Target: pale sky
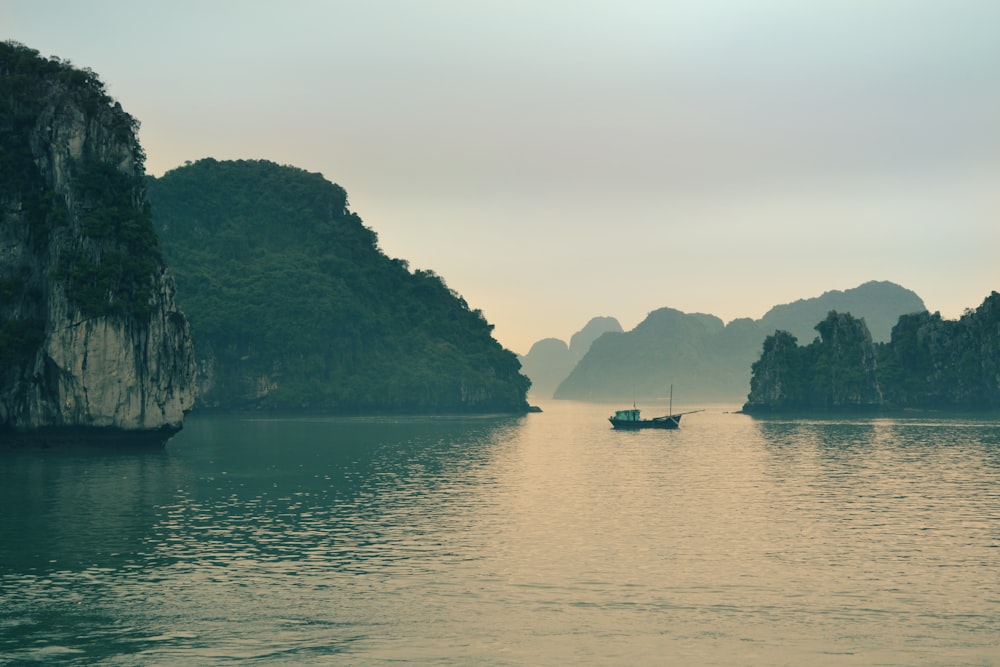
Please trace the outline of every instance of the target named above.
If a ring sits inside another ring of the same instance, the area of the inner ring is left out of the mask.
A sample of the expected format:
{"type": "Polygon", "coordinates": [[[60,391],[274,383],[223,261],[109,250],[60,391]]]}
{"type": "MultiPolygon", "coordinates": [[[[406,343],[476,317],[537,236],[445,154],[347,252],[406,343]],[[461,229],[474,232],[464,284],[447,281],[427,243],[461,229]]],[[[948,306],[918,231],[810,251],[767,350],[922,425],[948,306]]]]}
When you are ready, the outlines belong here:
{"type": "Polygon", "coordinates": [[[773,305],[882,279],[913,289],[932,310],[955,319],[1000,286],[1000,2],[971,0],[684,0],[627,1],[563,0],[154,1],[0,0],[0,36],[97,72],[112,96],[140,122],[148,172],[155,175],[197,159],[266,159],[320,173],[347,190],[351,207],[378,235],[384,253],[437,273],[491,322],[500,343],[521,355],[542,337],[568,338],[595,316],[614,316],[627,331],[658,307],[758,319],[773,305]]]}

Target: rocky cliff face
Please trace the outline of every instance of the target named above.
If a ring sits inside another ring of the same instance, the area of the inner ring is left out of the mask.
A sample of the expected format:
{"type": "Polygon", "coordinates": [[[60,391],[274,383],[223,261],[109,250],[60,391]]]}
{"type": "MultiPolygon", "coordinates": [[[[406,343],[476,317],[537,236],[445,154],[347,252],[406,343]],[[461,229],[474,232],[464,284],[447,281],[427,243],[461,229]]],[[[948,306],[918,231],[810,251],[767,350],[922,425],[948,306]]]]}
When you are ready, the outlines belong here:
{"type": "Polygon", "coordinates": [[[816,328],[821,337],[816,364],[821,370],[818,388],[823,397],[824,407],[848,407],[857,408],[878,407],[882,405],[883,399],[877,375],[877,356],[870,332],[864,319],[854,317],[848,313],[839,313],[832,311],[816,328]]]}
{"type": "Polygon", "coordinates": [[[743,411],[778,410],[795,406],[794,402],[802,392],[801,383],[800,354],[796,337],[786,331],[779,330],[765,339],[760,359],[752,365],[751,389],[748,402],[743,411]]]}
{"type": "Polygon", "coordinates": [[[958,321],[943,320],[939,313],[931,314],[926,312],[903,317],[893,330],[891,342],[880,350],[879,366],[887,401],[891,405],[919,408],[1000,409],[1000,294],[993,291],[976,310],[969,309],[958,321]]]}
{"type": "Polygon", "coordinates": [[[194,356],[186,319],[176,306],[173,279],[163,264],[144,193],[143,155],[135,136],[136,122],[106,95],[96,76],[12,43],[0,44],[0,361],[0,429],[9,435],[73,433],[77,436],[117,433],[163,437],[179,429],[194,400],[194,356]]]}
{"type": "Polygon", "coordinates": [[[877,351],[864,320],[832,310],[815,328],[821,337],[802,349],[797,346],[796,338],[787,332],[779,331],[765,339],[760,359],[752,365],[751,390],[743,410],[749,414],[791,410],[869,410],[881,408],[884,404],[877,374],[877,351]]]}

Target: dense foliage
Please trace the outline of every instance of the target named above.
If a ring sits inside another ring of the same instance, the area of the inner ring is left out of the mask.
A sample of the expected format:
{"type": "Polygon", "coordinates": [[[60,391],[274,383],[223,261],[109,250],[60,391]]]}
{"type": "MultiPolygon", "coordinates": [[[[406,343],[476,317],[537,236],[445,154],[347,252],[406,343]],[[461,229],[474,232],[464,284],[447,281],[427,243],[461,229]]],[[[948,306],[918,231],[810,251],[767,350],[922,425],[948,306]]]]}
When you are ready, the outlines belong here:
{"type": "Polygon", "coordinates": [[[68,297],[79,305],[83,313],[89,316],[132,315],[138,318],[148,318],[153,287],[152,278],[161,260],[159,244],[152,223],[150,207],[142,198],[144,184],[106,163],[81,165],[75,181],[75,196],[85,204],[80,229],[81,236],[91,242],[78,248],[75,253],[62,255],[52,277],[65,283],[68,297]],[[106,246],[96,259],[92,250],[93,246],[106,246]]]}
{"type": "Polygon", "coordinates": [[[40,206],[45,195],[29,140],[41,111],[48,102],[52,82],[74,87],[89,100],[93,96],[106,98],[103,86],[94,74],[88,70],[78,70],[62,60],[42,58],[38,52],[16,42],[0,42],[0,199],[18,198],[32,206],[40,206]]]}
{"type": "Polygon", "coordinates": [[[405,411],[409,412],[520,411],[526,408],[527,379],[519,373],[519,361],[492,338],[492,326],[431,271],[410,271],[405,261],[386,257],[378,247],[376,234],[348,209],[346,191],[317,174],[264,161],[220,161],[205,159],[172,171],[147,183],[156,227],[178,286],[178,301],[190,320],[196,351],[205,373],[201,407],[301,409],[347,412],[405,411]]]}
{"type": "Polygon", "coordinates": [[[34,254],[55,258],[50,276],[41,276],[12,252],[0,268],[0,359],[28,358],[45,336],[41,283],[48,277],[62,284],[67,298],[86,316],[127,315],[146,318],[156,271],[162,261],[148,206],[144,203],[143,153],[136,139],[137,122],[108,96],[102,82],[92,70],[75,68],[68,61],[43,57],[36,51],[13,41],[0,42],[0,204],[6,244],[30,247],[34,254]],[[75,113],[85,115],[96,133],[106,133],[99,142],[89,132],[82,139],[80,155],[66,161],[69,186],[59,191],[48,146],[61,121],[75,122],[75,113]],[[134,158],[125,172],[100,153],[108,145],[119,145],[134,158]]]}
{"type": "Polygon", "coordinates": [[[927,408],[941,405],[975,409],[1000,409],[1000,294],[994,291],[976,310],[968,310],[956,321],[943,320],[939,314],[920,313],[900,318],[889,343],[878,347],[880,376],[886,398],[893,404],[927,408]]]}
{"type": "Polygon", "coordinates": [[[1000,294],[993,292],[977,310],[969,310],[957,321],[943,320],[940,315],[924,312],[900,316],[889,342],[873,344],[863,320],[833,312],[815,328],[822,336],[802,348],[788,332],[779,331],[765,340],[760,358],[752,366],[751,391],[745,410],[751,412],[827,409],[880,408],[959,409],[1000,409],[1000,294]]]}
{"type": "Polygon", "coordinates": [[[759,410],[824,410],[844,408],[854,409],[880,407],[882,400],[876,376],[876,351],[865,322],[848,314],[832,311],[815,328],[821,335],[806,346],[798,346],[796,338],[788,332],[779,330],[764,340],[760,359],[751,365],[751,388],[748,405],[759,410]]]}

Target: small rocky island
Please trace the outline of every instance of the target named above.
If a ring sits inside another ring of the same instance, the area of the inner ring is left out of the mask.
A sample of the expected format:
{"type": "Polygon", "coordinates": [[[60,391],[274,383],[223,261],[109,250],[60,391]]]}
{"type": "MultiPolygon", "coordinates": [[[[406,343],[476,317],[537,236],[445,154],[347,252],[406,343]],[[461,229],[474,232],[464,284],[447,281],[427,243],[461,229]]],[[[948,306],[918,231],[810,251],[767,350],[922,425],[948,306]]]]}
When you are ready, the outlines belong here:
{"type": "Polygon", "coordinates": [[[174,281],[163,261],[145,194],[144,154],[136,138],[137,122],[108,96],[96,75],[13,42],[0,43],[0,442],[34,444],[69,441],[114,440],[129,443],[161,444],[182,427],[184,415],[194,404],[195,359],[187,321],[176,305],[174,281]]]}
{"type": "Polygon", "coordinates": [[[969,309],[958,321],[943,320],[938,313],[921,312],[900,317],[888,342],[874,344],[864,320],[833,311],[815,327],[820,336],[806,346],[799,346],[796,337],[781,329],[765,339],[760,359],[752,365],[751,390],[742,412],[756,415],[813,412],[870,412],[900,410],[1000,410],[1000,294],[992,292],[976,310],[969,309]]]}

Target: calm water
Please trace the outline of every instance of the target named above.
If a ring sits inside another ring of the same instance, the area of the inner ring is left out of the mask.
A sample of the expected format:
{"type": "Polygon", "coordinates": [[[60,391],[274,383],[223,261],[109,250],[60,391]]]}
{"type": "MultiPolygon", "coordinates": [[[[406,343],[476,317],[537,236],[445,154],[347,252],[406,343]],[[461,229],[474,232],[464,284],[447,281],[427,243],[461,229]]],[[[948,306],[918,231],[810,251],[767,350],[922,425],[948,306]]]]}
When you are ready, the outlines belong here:
{"type": "Polygon", "coordinates": [[[610,430],[605,418],[614,407],[550,401],[544,413],[515,418],[264,420],[193,418],[164,451],[0,451],[0,664],[221,665],[231,664],[642,665],[1000,665],[1000,423],[968,418],[830,421],[761,421],[715,408],[685,417],[680,431],[620,433],[610,430]]]}

